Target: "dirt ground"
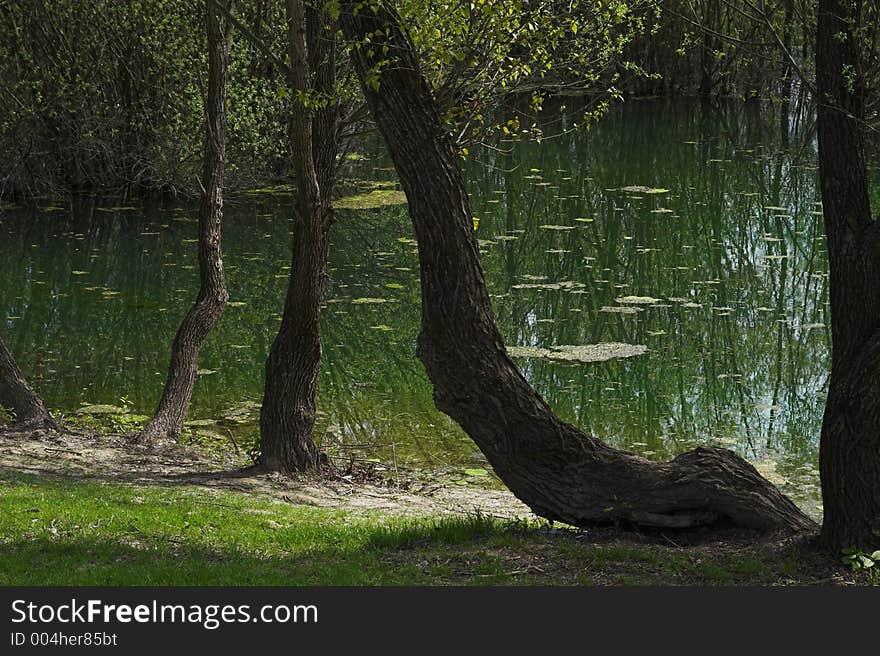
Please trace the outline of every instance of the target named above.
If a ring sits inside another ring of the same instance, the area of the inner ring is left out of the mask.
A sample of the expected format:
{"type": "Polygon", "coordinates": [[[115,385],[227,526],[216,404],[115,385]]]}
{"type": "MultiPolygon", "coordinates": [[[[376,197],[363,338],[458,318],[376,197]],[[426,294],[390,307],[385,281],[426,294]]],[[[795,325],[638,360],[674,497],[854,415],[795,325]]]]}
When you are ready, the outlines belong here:
{"type": "Polygon", "coordinates": [[[150,448],[133,446],[123,436],[71,430],[59,433],[43,431],[14,432],[0,429],[0,471],[145,485],[172,486],[190,486],[250,493],[292,503],[334,508],[350,512],[375,512],[394,515],[480,514],[503,518],[535,518],[509,491],[420,481],[404,476],[390,481],[366,472],[339,472],[328,481],[308,477],[292,478],[264,472],[232,454],[225,456],[205,453],[195,448],[173,445],[150,448]]]}

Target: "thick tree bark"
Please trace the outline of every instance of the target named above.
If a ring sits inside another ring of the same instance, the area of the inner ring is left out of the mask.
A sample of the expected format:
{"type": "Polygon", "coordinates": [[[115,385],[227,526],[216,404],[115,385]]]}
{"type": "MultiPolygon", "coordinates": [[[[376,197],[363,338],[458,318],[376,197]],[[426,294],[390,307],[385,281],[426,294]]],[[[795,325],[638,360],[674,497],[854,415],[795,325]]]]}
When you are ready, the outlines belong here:
{"type": "MultiPolygon", "coordinates": [[[[329,231],[334,219],[329,197],[332,186],[336,152],[334,104],[323,107],[314,114],[301,102],[295,102],[291,124],[291,151],[295,172],[297,193],[294,221],[291,271],[280,328],[266,361],[266,381],[260,419],[261,463],[268,469],[286,472],[299,472],[319,469],[324,459],[314,442],[313,434],[316,415],[317,378],[321,359],[320,319],[329,253],[329,231]]],[[[303,0],[287,0],[288,37],[291,67],[289,85],[294,95],[333,93],[334,46],[328,35],[323,9],[306,9],[303,0]]]]}
{"type": "Polygon", "coordinates": [[[228,299],[221,252],[221,232],[223,209],[223,188],[225,167],[227,78],[229,43],[229,27],[224,13],[230,7],[220,8],[208,1],[206,15],[209,68],[206,101],[206,127],[203,169],[203,188],[199,218],[198,253],[200,272],[200,289],[195,302],[183,320],[173,342],[169,371],[160,401],[152,418],[137,439],[148,441],[177,438],[187,415],[197,374],[198,355],[202,344],[221,315],[228,299]]]}
{"type": "Polygon", "coordinates": [[[347,39],[355,45],[370,40],[369,45],[352,49],[353,61],[374,118],[388,146],[409,203],[409,211],[417,237],[421,272],[422,318],[417,351],[433,384],[436,406],[462,425],[512,492],[540,516],[579,526],[615,522],[661,527],[688,527],[726,521],[758,529],[811,529],[813,522],[750,465],[726,449],[700,448],[661,464],[612,448],[558,419],[524,378],[507,354],[487,294],[468,198],[457,155],[447,135],[408,38],[391,3],[382,1],[377,12],[357,9],[357,1],[342,2],[341,26],[347,39]],[[388,60],[379,70],[379,90],[363,82],[380,61],[388,60]]]}
{"type": "Polygon", "coordinates": [[[816,65],[819,97],[818,124],[820,173],[830,272],[830,295],[832,322],[832,368],[821,436],[820,460],[824,513],[821,542],[829,551],[850,547],[874,550],[880,543],[880,224],[871,217],[863,130],[865,91],[859,63],[859,35],[851,30],[849,19],[855,16],[861,3],[844,0],[820,0],[819,7],[816,65]]]}
{"type": "Polygon", "coordinates": [[[15,414],[16,422],[13,426],[17,429],[28,429],[43,428],[58,429],[57,425],[38,394],[29,386],[21,371],[16,363],[12,354],[0,336],[0,406],[12,410],[15,414]]]}

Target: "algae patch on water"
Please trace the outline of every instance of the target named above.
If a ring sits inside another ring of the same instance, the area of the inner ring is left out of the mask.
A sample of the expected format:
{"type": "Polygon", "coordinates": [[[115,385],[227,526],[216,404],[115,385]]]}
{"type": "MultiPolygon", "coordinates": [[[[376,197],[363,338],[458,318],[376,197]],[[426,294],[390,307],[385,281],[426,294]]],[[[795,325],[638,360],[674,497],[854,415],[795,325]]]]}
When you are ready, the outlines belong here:
{"type": "Polygon", "coordinates": [[[615,302],[625,305],[653,305],[659,303],[662,299],[646,296],[626,296],[615,298],[615,302]]]}
{"type": "Polygon", "coordinates": [[[349,196],[336,200],[333,204],[336,209],[359,210],[375,209],[388,206],[403,205],[407,203],[406,195],[402,191],[393,189],[374,189],[366,193],[349,196]]]}
{"type": "Polygon", "coordinates": [[[535,358],[565,362],[578,362],[582,363],[601,362],[619,358],[625,358],[643,355],[648,352],[647,346],[612,342],[587,345],[565,345],[545,347],[527,346],[511,346],[507,348],[508,354],[514,357],[535,358]]]}

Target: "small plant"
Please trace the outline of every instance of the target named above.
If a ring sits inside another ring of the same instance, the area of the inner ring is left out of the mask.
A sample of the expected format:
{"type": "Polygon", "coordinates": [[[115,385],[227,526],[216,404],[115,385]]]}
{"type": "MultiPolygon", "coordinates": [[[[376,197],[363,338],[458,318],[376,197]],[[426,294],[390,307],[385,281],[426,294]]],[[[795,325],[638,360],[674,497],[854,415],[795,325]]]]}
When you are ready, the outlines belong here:
{"type": "Polygon", "coordinates": [[[853,572],[869,572],[872,580],[876,580],[880,574],[875,567],[880,563],[880,549],[868,554],[861,550],[854,548],[847,548],[842,550],[842,562],[850,567],[853,572]]]}
{"type": "Polygon", "coordinates": [[[259,465],[261,461],[261,452],[260,437],[259,433],[255,433],[249,436],[249,445],[246,447],[245,452],[254,465],[259,465]]]}
{"type": "Polygon", "coordinates": [[[124,395],[119,400],[121,406],[122,412],[114,414],[108,416],[106,422],[108,429],[114,433],[123,434],[129,433],[137,430],[141,428],[143,423],[143,417],[131,413],[134,403],[124,395]]]}

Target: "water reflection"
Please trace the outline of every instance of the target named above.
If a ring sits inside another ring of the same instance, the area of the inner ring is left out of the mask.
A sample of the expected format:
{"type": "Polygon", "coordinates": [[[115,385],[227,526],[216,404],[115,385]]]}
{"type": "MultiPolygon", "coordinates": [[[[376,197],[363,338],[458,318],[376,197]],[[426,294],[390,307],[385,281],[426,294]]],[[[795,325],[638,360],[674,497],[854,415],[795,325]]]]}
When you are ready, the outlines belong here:
{"type": "MultiPolygon", "coordinates": [[[[648,354],[624,360],[575,365],[520,359],[524,373],[561,416],[615,444],[661,459],[701,443],[735,447],[807,505],[816,502],[816,452],[829,356],[826,256],[817,187],[815,142],[809,120],[789,120],[775,108],[732,104],[713,108],[691,103],[625,103],[589,134],[578,133],[484,152],[467,164],[488,280],[504,335],[510,344],[541,346],[618,342],[647,345],[648,354]],[[616,302],[626,296],[650,297],[634,304],[616,302]]],[[[161,391],[169,342],[198,285],[194,261],[195,209],[178,207],[108,208],[85,199],[59,208],[7,210],[0,220],[0,310],[12,348],[53,407],[72,411],[84,403],[118,403],[122,395],[140,411],[149,412],[161,391]]],[[[462,468],[480,460],[475,448],[454,424],[434,409],[429,385],[414,353],[419,299],[416,245],[403,207],[341,212],[335,231],[324,323],[325,364],[320,381],[321,431],[326,445],[356,457],[390,459],[409,466],[462,468]]],[[[288,268],[289,196],[250,194],[228,206],[225,250],[232,303],[206,346],[194,399],[194,417],[225,419],[239,433],[253,432],[264,358],[276,330],[288,268]]],[[[352,175],[365,179],[389,179],[388,164],[378,157],[358,162],[352,175]]]]}

